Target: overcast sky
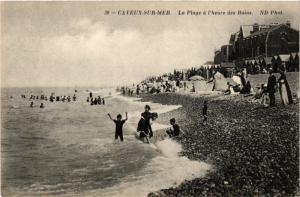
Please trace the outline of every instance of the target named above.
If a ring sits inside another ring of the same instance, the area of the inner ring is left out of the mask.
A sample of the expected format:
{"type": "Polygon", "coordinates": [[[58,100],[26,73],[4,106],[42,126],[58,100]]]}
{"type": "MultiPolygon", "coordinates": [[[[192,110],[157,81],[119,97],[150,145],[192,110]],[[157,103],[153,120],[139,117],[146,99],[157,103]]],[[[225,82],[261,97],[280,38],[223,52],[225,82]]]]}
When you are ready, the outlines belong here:
{"type": "Polygon", "coordinates": [[[194,66],[198,66],[207,61],[213,60],[214,50],[229,41],[230,34],[236,32],[241,24],[252,24],[256,22],[263,24],[267,24],[271,22],[277,22],[281,23],[290,20],[293,28],[298,29],[299,21],[299,2],[293,2],[246,2],[242,3],[234,2],[217,3],[213,2],[167,2],[163,3],[151,2],[144,3],[132,2],[115,3],[111,2],[1,2],[1,27],[2,31],[1,40],[1,86],[92,86],[115,85],[135,82],[141,80],[147,76],[171,71],[175,68],[179,69],[194,66]],[[218,11],[237,10],[248,10],[253,12],[253,16],[180,16],[176,15],[178,9],[183,10],[214,10],[218,11]],[[173,16],[130,16],[104,15],[104,10],[125,10],[127,9],[168,9],[172,11],[173,16]],[[259,16],[259,9],[268,9],[283,10],[283,16],[259,16]]]}

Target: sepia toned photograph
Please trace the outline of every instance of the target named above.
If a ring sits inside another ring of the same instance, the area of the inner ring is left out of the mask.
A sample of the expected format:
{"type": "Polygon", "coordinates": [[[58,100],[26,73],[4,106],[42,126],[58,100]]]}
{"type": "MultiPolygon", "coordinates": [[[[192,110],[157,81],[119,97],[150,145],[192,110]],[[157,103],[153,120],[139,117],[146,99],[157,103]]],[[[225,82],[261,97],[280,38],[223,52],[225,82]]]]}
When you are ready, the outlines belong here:
{"type": "Polygon", "coordinates": [[[1,197],[170,197],[293,197],[300,196],[299,183],[299,47],[300,1],[295,1],[123,1],[0,1],[1,20],[0,49],[1,88],[1,197]]]}

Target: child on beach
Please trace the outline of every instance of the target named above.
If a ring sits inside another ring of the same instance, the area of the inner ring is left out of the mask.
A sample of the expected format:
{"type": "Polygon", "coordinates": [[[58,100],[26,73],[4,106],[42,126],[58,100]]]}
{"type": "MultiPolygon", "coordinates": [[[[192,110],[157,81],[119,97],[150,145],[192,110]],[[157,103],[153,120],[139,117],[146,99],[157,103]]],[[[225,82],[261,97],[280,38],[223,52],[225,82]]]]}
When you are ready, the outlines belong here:
{"type": "Polygon", "coordinates": [[[175,118],[171,118],[173,119],[170,119],[171,128],[166,131],[166,132],[169,136],[170,138],[174,136],[179,136],[180,132],[180,129],[178,124],[176,124],[176,122],[175,118]]]}
{"type": "Polygon", "coordinates": [[[128,116],[126,111],[126,119],[122,120],[122,115],[120,114],[117,115],[117,119],[112,119],[111,115],[108,113],[109,118],[116,124],[115,136],[115,140],[119,139],[117,138],[120,137],[120,140],[123,141],[123,124],[128,120],[128,116]]]}
{"type": "Polygon", "coordinates": [[[204,104],[202,112],[203,118],[203,124],[207,124],[207,101],[204,101],[204,104]]]}

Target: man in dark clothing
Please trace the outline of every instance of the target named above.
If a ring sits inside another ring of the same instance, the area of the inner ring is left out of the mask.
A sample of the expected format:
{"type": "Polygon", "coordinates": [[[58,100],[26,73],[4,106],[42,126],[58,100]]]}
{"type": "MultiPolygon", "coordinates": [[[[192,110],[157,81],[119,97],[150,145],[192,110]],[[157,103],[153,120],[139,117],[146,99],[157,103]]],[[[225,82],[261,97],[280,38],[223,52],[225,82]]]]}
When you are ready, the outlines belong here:
{"type": "Polygon", "coordinates": [[[114,121],[115,125],[116,125],[115,136],[115,140],[119,139],[117,138],[120,137],[120,140],[123,141],[123,124],[128,120],[127,111],[126,113],[126,119],[122,120],[122,118],[121,114],[118,114],[117,116],[117,120],[113,119],[112,118],[110,114],[108,114],[109,118],[113,121],[114,121]]]}
{"type": "Polygon", "coordinates": [[[204,101],[204,105],[202,110],[203,118],[203,124],[206,123],[207,125],[207,107],[208,109],[207,105],[207,101],[204,101]]]}
{"type": "Polygon", "coordinates": [[[269,93],[270,104],[271,108],[273,106],[275,106],[275,97],[276,85],[277,81],[276,83],[276,78],[273,74],[273,72],[274,71],[270,70],[270,75],[268,79],[267,88],[268,93],[269,93]]]}

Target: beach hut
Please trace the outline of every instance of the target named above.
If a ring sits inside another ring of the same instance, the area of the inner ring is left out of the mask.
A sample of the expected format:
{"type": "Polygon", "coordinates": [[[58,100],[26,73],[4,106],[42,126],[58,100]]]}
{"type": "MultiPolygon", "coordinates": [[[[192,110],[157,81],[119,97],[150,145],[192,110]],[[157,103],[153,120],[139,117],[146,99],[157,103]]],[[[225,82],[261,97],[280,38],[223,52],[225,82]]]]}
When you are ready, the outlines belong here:
{"type": "Polygon", "coordinates": [[[299,53],[292,53],[290,56],[290,67],[289,71],[293,72],[294,71],[299,71],[299,53]]]}
{"type": "Polygon", "coordinates": [[[262,60],[262,68],[266,70],[267,72],[272,66],[272,57],[264,57],[262,60]]]}
{"type": "Polygon", "coordinates": [[[254,73],[255,69],[255,65],[257,64],[255,60],[256,59],[249,59],[248,62],[248,67],[247,72],[252,74],[256,74],[254,73]]]}
{"type": "Polygon", "coordinates": [[[293,70],[299,72],[299,54],[298,52],[295,56],[294,61],[293,65],[294,63],[294,66],[295,70],[293,70]]]}
{"type": "Polygon", "coordinates": [[[278,56],[273,56],[271,62],[272,62],[272,66],[273,72],[276,72],[274,73],[278,72],[278,61],[277,63],[278,56]]]}
{"type": "Polygon", "coordinates": [[[282,54],[277,57],[280,58],[281,62],[288,62],[290,59],[290,55],[288,54],[282,54]]]}
{"type": "Polygon", "coordinates": [[[286,70],[286,66],[288,63],[290,59],[290,55],[286,54],[280,54],[280,56],[279,54],[277,58],[276,62],[277,60],[278,69],[280,70],[284,70],[284,71],[286,70]]]}
{"type": "Polygon", "coordinates": [[[212,75],[211,74],[212,67],[214,66],[213,62],[209,62],[211,61],[207,62],[201,66],[205,69],[203,69],[203,73],[202,73],[204,78],[207,79],[211,78],[212,75]]]}
{"type": "Polygon", "coordinates": [[[236,66],[235,65],[233,62],[222,62],[220,68],[220,72],[226,77],[232,77],[235,71],[236,66]]]}
{"type": "Polygon", "coordinates": [[[249,60],[245,60],[245,62],[247,73],[251,73],[251,65],[249,60]]]}
{"type": "Polygon", "coordinates": [[[227,85],[227,81],[223,74],[219,73],[221,72],[216,72],[214,75],[214,84],[213,91],[223,91],[227,90],[228,86],[227,85]]]}

